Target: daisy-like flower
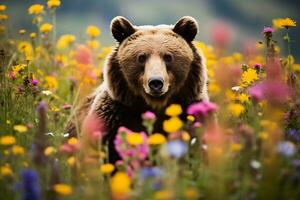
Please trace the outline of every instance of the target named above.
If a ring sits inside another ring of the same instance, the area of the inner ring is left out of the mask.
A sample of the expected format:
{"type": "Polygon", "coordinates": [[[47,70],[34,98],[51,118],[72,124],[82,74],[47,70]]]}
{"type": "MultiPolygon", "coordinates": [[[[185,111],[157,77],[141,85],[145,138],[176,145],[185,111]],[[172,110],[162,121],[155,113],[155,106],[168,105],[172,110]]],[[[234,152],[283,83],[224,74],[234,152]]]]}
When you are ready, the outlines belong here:
{"type": "Polygon", "coordinates": [[[28,8],[28,12],[29,14],[33,14],[37,15],[42,13],[44,9],[44,6],[40,4],[35,4],[33,5],[28,8]]]}
{"type": "Polygon", "coordinates": [[[290,18],[280,18],[276,19],[272,19],[274,20],[272,22],[274,27],[277,28],[285,28],[287,29],[291,27],[296,27],[296,21],[290,18]]]}

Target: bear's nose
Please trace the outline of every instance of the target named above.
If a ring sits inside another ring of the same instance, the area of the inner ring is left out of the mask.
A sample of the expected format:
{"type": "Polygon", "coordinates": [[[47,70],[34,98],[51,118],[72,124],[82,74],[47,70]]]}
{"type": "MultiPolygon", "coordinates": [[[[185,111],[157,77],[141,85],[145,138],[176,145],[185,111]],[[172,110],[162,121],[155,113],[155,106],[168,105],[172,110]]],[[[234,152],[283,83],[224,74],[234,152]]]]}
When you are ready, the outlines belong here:
{"type": "Polygon", "coordinates": [[[160,93],[164,83],[163,78],[159,77],[152,77],[148,80],[148,84],[152,92],[156,93],[160,93]]]}

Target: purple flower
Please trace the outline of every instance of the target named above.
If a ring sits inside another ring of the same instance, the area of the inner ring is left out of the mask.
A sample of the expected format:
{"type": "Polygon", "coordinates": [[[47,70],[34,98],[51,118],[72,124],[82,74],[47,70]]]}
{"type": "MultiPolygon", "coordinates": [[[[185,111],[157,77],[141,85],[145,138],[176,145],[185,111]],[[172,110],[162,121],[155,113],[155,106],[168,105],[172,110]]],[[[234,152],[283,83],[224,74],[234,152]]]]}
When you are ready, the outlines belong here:
{"type": "Polygon", "coordinates": [[[147,168],[142,168],[140,172],[140,177],[142,181],[147,180],[145,179],[159,177],[163,174],[163,172],[160,168],[156,167],[145,167],[147,168]]]}
{"type": "Polygon", "coordinates": [[[300,132],[295,129],[289,129],[286,133],[286,138],[291,140],[292,141],[299,143],[300,141],[300,132]]]}
{"type": "Polygon", "coordinates": [[[41,199],[40,188],[38,174],[33,170],[30,169],[23,171],[21,177],[22,175],[22,187],[23,189],[22,200],[37,200],[41,199]]]}
{"type": "Polygon", "coordinates": [[[286,141],[282,142],[280,142],[277,146],[277,152],[286,157],[290,157],[293,156],[296,152],[296,148],[294,144],[290,142],[286,141]]]}
{"type": "Polygon", "coordinates": [[[214,112],[218,109],[218,106],[216,104],[206,101],[202,102],[195,103],[190,105],[187,110],[187,114],[192,115],[199,115],[205,117],[209,114],[209,113],[214,112]]]}
{"type": "Polygon", "coordinates": [[[43,101],[41,101],[37,107],[36,110],[37,112],[41,112],[43,110],[44,112],[44,109],[47,113],[47,106],[45,102],[43,101]]]}
{"type": "Polygon", "coordinates": [[[172,140],[174,141],[169,141],[167,144],[167,151],[169,155],[173,157],[178,158],[182,157],[187,151],[187,146],[183,141],[177,140],[172,140]]]}
{"type": "Polygon", "coordinates": [[[31,82],[32,85],[37,86],[39,82],[39,81],[35,79],[34,78],[31,82]]]}
{"type": "Polygon", "coordinates": [[[270,34],[274,32],[273,28],[271,27],[264,27],[263,32],[261,33],[266,34],[270,34]]]}
{"type": "Polygon", "coordinates": [[[256,64],[254,64],[254,66],[255,70],[256,70],[260,71],[262,67],[262,65],[258,63],[256,64]]]}
{"type": "Polygon", "coordinates": [[[147,120],[154,120],[156,117],[154,113],[150,111],[148,111],[142,114],[142,119],[147,120]]]}

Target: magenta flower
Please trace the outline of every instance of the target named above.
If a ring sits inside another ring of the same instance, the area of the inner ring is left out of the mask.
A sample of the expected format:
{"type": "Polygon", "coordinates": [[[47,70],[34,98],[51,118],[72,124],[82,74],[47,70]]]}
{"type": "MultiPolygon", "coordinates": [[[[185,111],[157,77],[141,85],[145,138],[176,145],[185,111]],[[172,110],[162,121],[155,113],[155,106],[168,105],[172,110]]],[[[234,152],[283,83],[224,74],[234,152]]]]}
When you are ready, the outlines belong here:
{"type": "Polygon", "coordinates": [[[216,112],[214,111],[218,110],[218,106],[216,104],[206,101],[202,102],[195,103],[190,105],[187,110],[187,114],[192,115],[199,115],[203,117],[206,117],[209,113],[216,112]]]}
{"type": "Polygon", "coordinates": [[[255,85],[250,88],[249,89],[248,91],[252,98],[257,101],[263,100],[267,100],[270,102],[277,104],[277,103],[281,104],[286,102],[288,99],[290,92],[289,88],[285,83],[277,81],[271,80],[270,80],[255,85]]]}
{"type": "Polygon", "coordinates": [[[264,27],[263,32],[261,33],[266,34],[270,34],[274,32],[273,28],[271,27],[264,27]]]}
{"type": "Polygon", "coordinates": [[[262,65],[257,63],[256,65],[255,63],[253,67],[255,68],[253,69],[260,70],[262,69],[262,65]]]}
{"type": "Polygon", "coordinates": [[[31,83],[33,86],[37,86],[39,82],[38,80],[34,79],[31,81],[31,83]]]}

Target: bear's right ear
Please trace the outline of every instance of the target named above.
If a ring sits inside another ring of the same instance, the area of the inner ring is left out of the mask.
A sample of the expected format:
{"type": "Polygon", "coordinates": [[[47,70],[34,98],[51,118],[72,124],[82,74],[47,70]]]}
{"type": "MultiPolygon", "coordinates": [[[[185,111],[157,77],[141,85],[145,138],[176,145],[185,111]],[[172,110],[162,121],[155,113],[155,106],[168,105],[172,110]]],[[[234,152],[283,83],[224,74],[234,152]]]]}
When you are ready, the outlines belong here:
{"type": "Polygon", "coordinates": [[[125,18],[121,16],[116,16],[111,22],[111,27],[110,25],[111,32],[113,36],[117,41],[121,43],[121,42],[135,32],[136,30],[130,22],[125,18]]]}

